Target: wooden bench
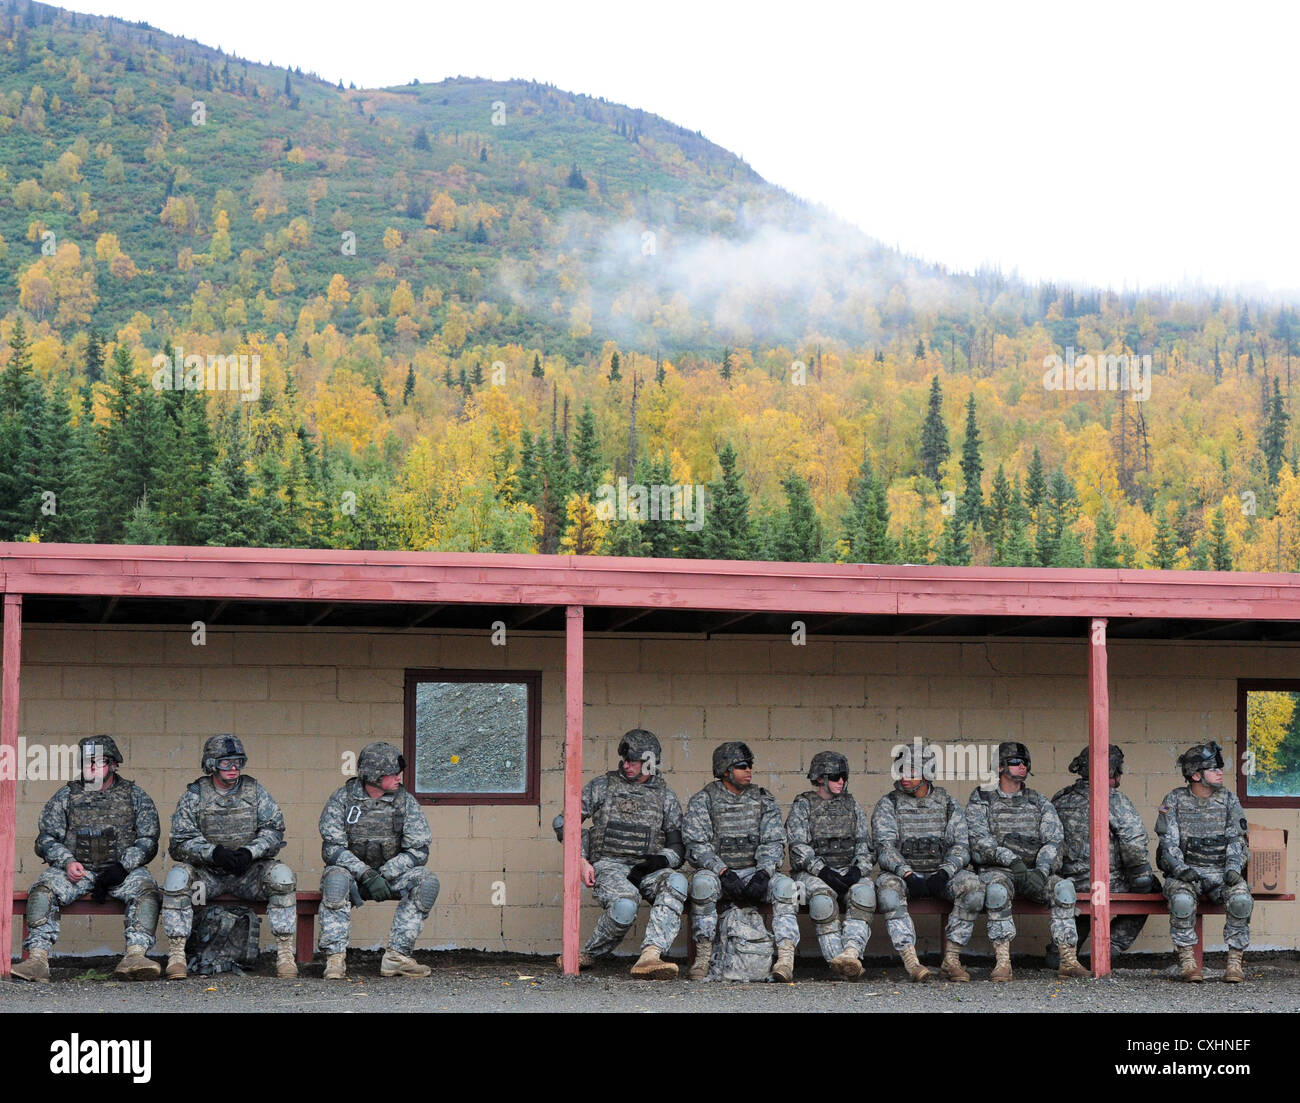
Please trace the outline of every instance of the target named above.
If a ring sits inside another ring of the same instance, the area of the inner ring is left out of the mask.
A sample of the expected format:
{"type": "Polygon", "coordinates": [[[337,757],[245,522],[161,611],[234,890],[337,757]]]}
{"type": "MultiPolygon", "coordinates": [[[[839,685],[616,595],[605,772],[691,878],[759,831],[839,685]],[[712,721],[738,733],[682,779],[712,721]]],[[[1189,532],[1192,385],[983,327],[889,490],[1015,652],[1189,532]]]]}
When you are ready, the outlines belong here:
{"type": "MultiPolygon", "coordinates": [[[[314,953],[314,920],[320,906],[321,896],[320,892],[297,892],[296,897],[297,927],[296,940],[296,959],[299,964],[311,963],[314,953]]],[[[126,909],[123,902],[110,898],[100,904],[87,897],[59,908],[62,915],[123,915],[126,909]]],[[[11,914],[22,919],[22,939],[25,944],[28,932],[25,915],[28,892],[14,891],[11,914]]],[[[266,902],[241,900],[231,895],[222,895],[209,899],[208,904],[236,904],[248,906],[259,914],[266,914],[266,902]]],[[[22,954],[24,959],[28,956],[25,947],[22,954]]]]}

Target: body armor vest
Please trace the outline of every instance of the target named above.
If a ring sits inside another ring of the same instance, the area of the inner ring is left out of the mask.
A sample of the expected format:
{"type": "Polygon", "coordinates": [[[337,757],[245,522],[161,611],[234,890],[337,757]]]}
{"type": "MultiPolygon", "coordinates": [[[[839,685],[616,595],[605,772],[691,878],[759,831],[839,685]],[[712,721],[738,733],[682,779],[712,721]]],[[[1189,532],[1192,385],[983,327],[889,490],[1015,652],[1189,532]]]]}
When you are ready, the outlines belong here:
{"type": "Polygon", "coordinates": [[[889,794],[895,809],[899,836],[898,850],[916,873],[930,873],[938,870],[947,851],[946,832],[948,816],[948,800],[946,792],[932,787],[926,798],[916,798],[895,790],[889,794]]]}
{"type": "Polygon", "coordinates": [[[98,870],[120,860],[121,856],[136,841],[135,818],[132,797],[133,784],[119,777],[109,787],[95,790],[78,785],[72,786],[68,804],[66,845],[71,849],[76,860],[89,870],[98,870]]]}
{"type": "Polygon", "coordinates": [[[228,794],[218,791],[210,776],[198,780],[199,806],[196,819],[201,833],[208,842],[234,849],[246,846],[256,837],[258,830],[258,808],[257,795],[258,785],[255,779],[247,775],[242,777],[237,788],[228,794]]]}
{"type": "Polygon", "coordinates": [[[654,777],[645,782],[628,782],[618,770],[607,773],[608,782],[602,803],[593,815],[593,829],[590,837],[589,860],[593,862],[606,858],[638,860],[664,849],[666,838],[663,828],[667,787],[660,777],[654,777]]]}
{"type": "Polygon", "coordinates": [[[713,832],[713,846],[719,857],[727,867],[746,868],[756,865],[756,853],[761,840],[761,790],[756,786],[750,786],[739,796],[729,793],[720,781],[713,781],[707,788],[713,832]]]}
{"type": "Polygon", "coordinates": [[[815,790],[803,794],[809,806],[809,826],[811,846],[817,855],[835,869],[841,868],[852,863],[856,852],[856,820],[854,799],[846,793],[823,800],[815,790]]]}
{"type": "MultiPolygon", "coordinates": [[[[1061,875],[1069,878],[1091,871],[1089,783],[1080,781],[1060,792],[1053,801],[1064,828],[1061,875]]],[[[1113,877],[1122,870],[1119,838],[1112,825],[1110,832],[1110,871],[1113,877]]]]}
{"type": "Polygon", "coordinates": [[[1042,844],[1040,829],[1041,807],[1042,797],[1035,791],[1023,790],[1014,797],[1004,798],[981,790],[982,799],[987,802],[989,828],[996,845],[1010,849],[1017,857],[1028,865],[1033,867],[1042,844]]]}
{"type": "Polygon", "coordinates": [[[400,786],[391,800],[369,797],[363,790],[346,803],[344,820],[349,850],[370,867],[377,870],[401,851],[401,843],[404,827],[405,805],[405,790],[400,786]]]}
{"type": "Polygon", "coordinates": [[[1225,800],[1220,799],[1216,796],[1204,800],[1193,797],[1179,801],[1177,808],[1178,823],[1181,835],[1181,849],[1188,864],[1195,868],[1208,868],[1221,872],[1226,864],[1228,813],[1225,800]]]}

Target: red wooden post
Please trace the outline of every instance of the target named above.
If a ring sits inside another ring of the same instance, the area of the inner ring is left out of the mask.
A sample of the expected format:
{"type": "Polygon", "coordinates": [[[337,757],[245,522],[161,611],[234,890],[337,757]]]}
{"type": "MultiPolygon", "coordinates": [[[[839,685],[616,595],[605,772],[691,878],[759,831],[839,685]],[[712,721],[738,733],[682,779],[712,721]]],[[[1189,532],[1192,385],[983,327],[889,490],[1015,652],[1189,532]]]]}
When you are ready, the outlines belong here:
{"type": "Polygon", "coordinates": [[[580,605],[566,607],[566,702],[564,840],[562,965],[564,974],[577,975],[578,965],[581,892],[581,812],[583,708],[583,619],[584,609],[580,605]]]}
{"type": "Polygon", "coordinates": [[[1093,977],[1107,976],[1111,971],[1110,934],[1111,909],[1109,891],[1110,867],[1109,811],[1109,714],[1106,636],[1107,618],[1092,618],[1089,645],[1090,704],[1089,709],[1090,880],[1092,892],[1091,960],[1093,977]]]}
{"type": "Polygon", "coordinates": [[[0,703],[0,763],[8,758],[9,768],[0,768],[0,898],[3,902],[0,912],[0,978],[9,977],[11,969],[12,907],[14,884],[16,844],[16,788],[22,612],[22,594],[7,593],[4,597],[2,668],[0,675],[3,697],[0,703]]]}

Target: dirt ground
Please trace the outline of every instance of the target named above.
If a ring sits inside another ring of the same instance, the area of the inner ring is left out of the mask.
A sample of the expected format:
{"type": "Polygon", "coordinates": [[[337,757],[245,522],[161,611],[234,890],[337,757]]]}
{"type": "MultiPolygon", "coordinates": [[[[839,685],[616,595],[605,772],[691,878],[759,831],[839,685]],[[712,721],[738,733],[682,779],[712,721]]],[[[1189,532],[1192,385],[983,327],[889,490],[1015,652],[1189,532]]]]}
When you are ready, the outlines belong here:
{"type": "Polygon", "coordinates": [[[191,977],[182,982],[120,983],[111,978],[115,958],[53,959],[53,983],[37,985],[11,980],[0,985],[0,1012],[284,1012],[724,1012],[1023,1012],[1300,1012],[1300,955],[1290,951],[1247,955],[1246,983],[1233,986],[1222,983],[1223,955],[1207,955],[1206,983],[1191,986],[1176,979],[1172,955],[1128,956],[1111,976],[1099,981],[1058,981],[1038,957],[1014,958],[1015,981],[998,986],[987,982],[992,958],[971,960],[972,983],[910,984],[897,962],[868,958],[866,975],[855,983],[836,981],[820,960],[799,958],[793,984],[714,984],[683,981],[645,982],[627,976],[632,958],[607,959],[576,979],[560,977],[551,958],[471,952],[418,952],[415,956],[435,970],[428,979],[386,979],[378,976],[378,953],[352,951],[347,982],[324,982],[320,960],[304,967],[297,981],[276,980],[271,955],[264,955],[259,972],[241,976],[191,977]]]}

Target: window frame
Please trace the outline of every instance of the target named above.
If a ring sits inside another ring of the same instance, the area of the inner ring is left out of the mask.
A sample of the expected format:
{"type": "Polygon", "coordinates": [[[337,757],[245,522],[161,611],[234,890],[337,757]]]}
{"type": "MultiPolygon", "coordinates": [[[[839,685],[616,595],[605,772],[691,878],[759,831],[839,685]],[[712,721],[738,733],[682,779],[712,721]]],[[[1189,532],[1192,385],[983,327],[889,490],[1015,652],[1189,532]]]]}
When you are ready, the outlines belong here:
{"type": "Polygon", "coordinates": [[[1252,691],[1283,691],[1300,693],[1300,679],[1273,678],[1269,679],[1237,679],[1237,739],[1234,771],[1236,778],[1237,796],[1243,808],[1300,808],[1300,796],[1253,796],[1248,793],[1248,778],[1243,769],[1243,756],[1249,748],[1248,737],[1247,694],[1252,691]]]}
{"type": "Polygon", "coordinates": [[[406,763],[404,782],[408,792],[421,804],[456,805],[540,805],[541,699],[542,672],[538,670],[493,670],[454,668],[407,668],[404,679],[404,723],[403,746],[406,763]],[[524,793],[461,792],[457,793],[419,792],[415,789],[416,714],[416,686],[427,682],[523,683],[527,688],[526,784],[524,793]]]}

